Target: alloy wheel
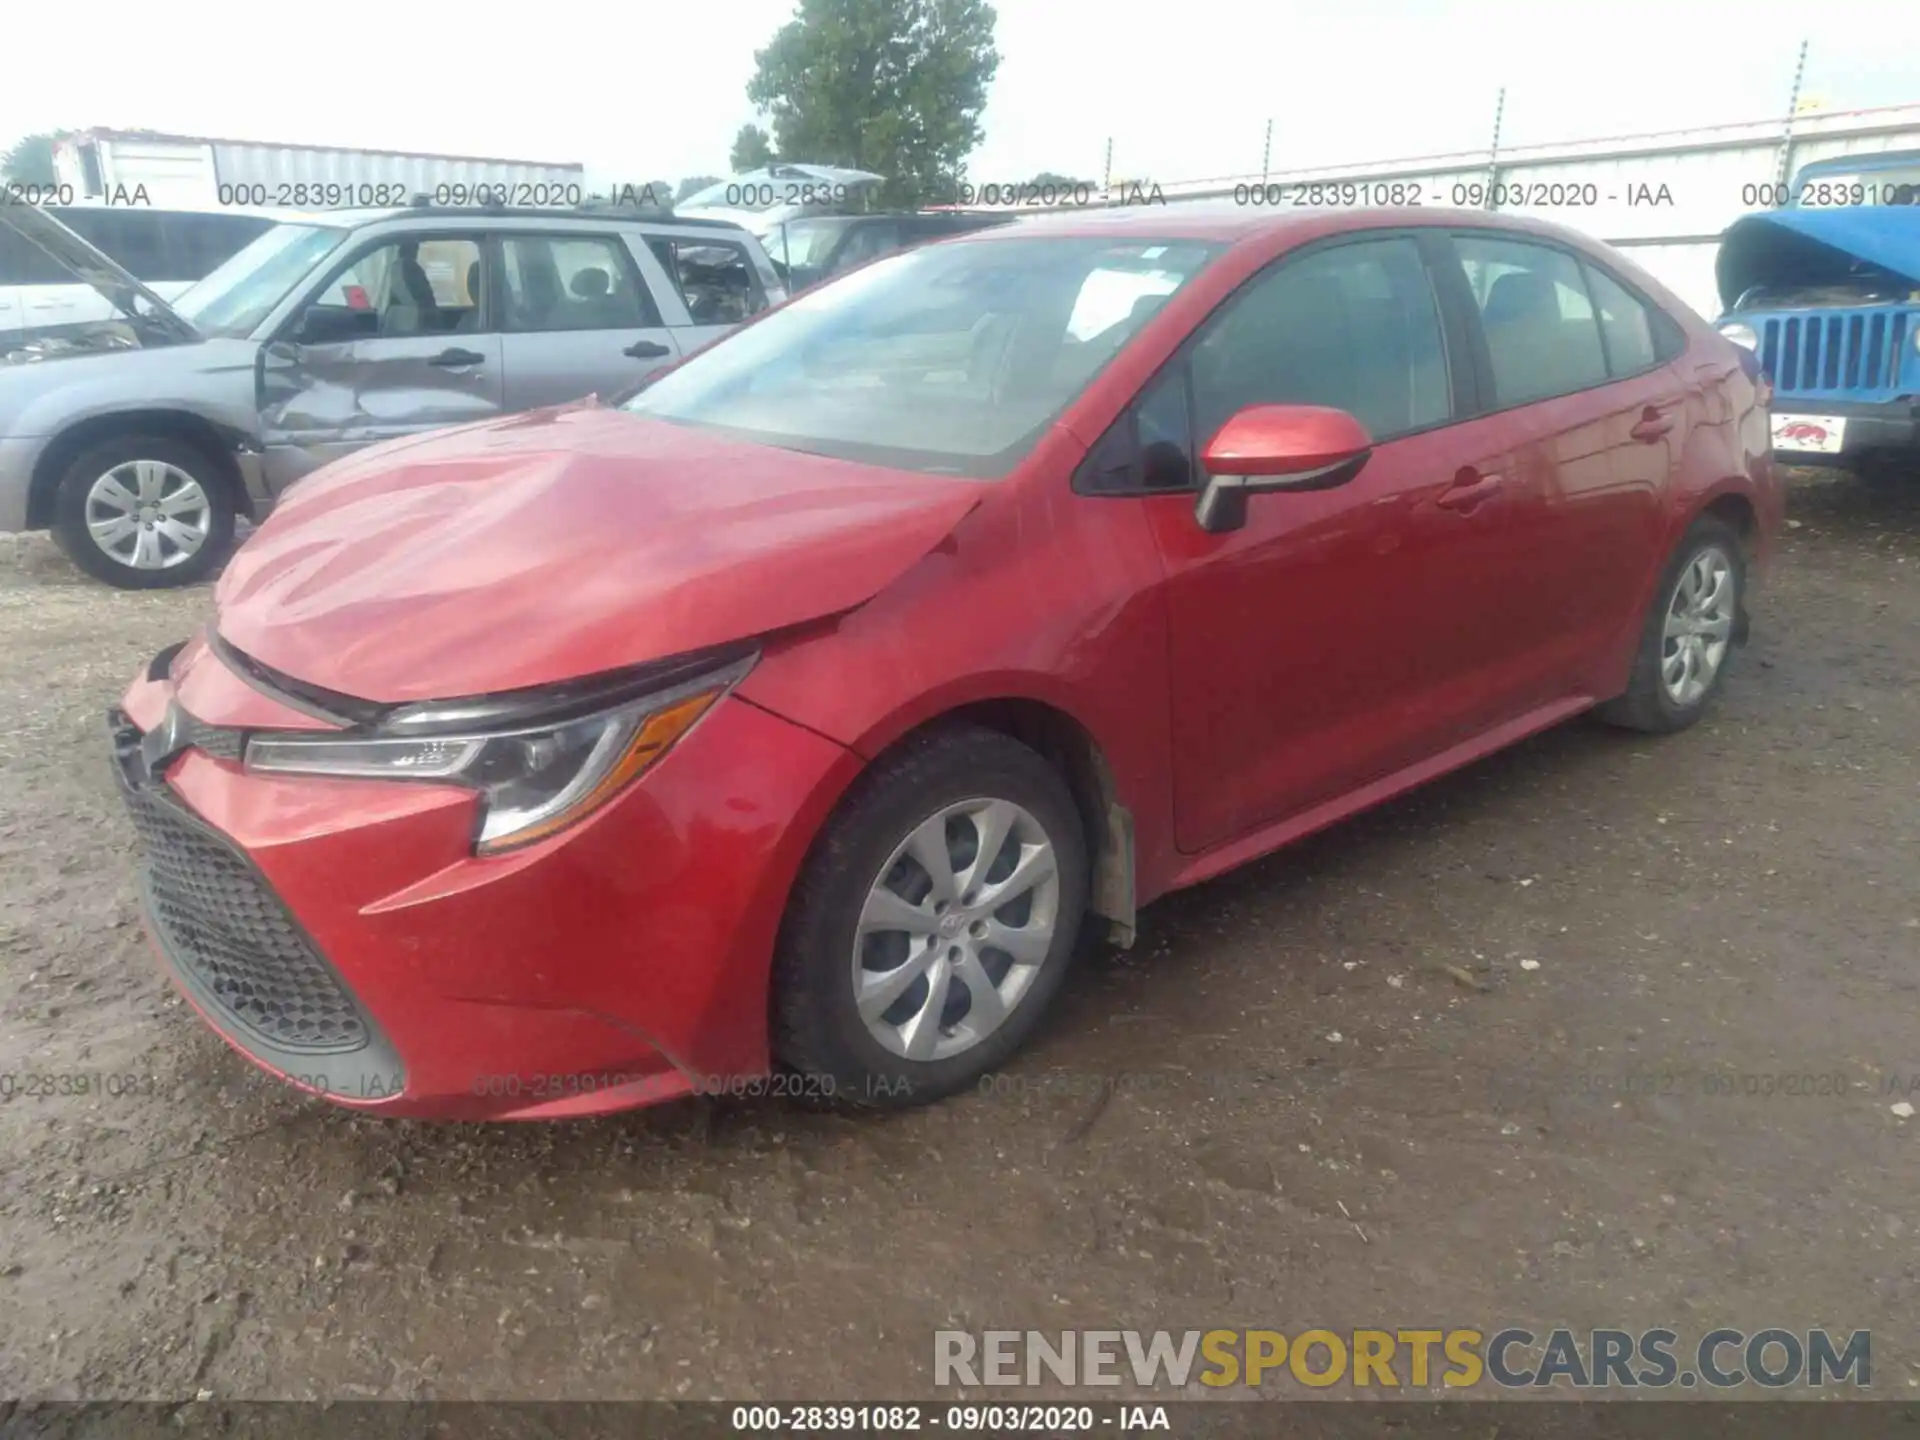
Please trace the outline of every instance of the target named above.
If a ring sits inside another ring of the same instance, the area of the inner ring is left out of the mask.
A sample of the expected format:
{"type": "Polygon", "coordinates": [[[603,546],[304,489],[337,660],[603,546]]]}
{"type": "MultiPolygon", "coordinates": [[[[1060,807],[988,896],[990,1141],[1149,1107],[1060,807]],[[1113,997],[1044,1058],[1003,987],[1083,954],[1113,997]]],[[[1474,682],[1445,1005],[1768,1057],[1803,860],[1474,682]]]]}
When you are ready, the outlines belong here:
{"type": "Polygon", "coordinates": [[[1052,949],[1060,903],[1060,880],[1054,844],[1029,810],[1004,799],[976,798],[948,806],[927,818],[898,844],[871,887],[857,924],[851,964],[856,1009],[870,1034],[891,1053],[916,1061],[943,1060],[971,1049],[1001,1027],[1026,995],[1052,949]]]}
{"type": "Polygon", "coordinates": [[[1718,545],[1709,545],[1696,552],[1681,572],[1670,597],[1662,635],[1661,680],[1670,702],[1685,709],[1698,703],[1711,687],[1723,662],[1733,633],[1737,586],[1733,561],[1718,545]]]}
{"type": "Polygon", "coordinates": [[[213,507],[203,487],[191,474],[168,462],[151,459],[132,459],[113,466],[94,481],[86,495],[85,522],[96,547],[119,562],[137,570],[164,570],[186,563],[204,547],[214,523],[213,507]]]}

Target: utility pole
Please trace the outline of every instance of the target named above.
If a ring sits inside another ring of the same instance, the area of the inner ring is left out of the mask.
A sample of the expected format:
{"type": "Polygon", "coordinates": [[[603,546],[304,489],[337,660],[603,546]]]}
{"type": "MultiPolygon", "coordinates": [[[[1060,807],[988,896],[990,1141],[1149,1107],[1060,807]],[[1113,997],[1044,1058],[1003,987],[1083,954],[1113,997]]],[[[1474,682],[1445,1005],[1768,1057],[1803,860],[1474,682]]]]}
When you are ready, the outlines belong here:
{"type": "Polygon", "coordinates": [[[1103,182],[1103,200],[1110,200],[1113,146],[1112,136],[1106,140],[1103,182]]]}
{"type": "Polygon", "coordinates": [[[1490,211],[1497,209],[1495,199],[1498,186],[1499,164],[1498,160],[1504,112],[1505,90],[1503,85],[1498,91],[1489,158],[1486,201],[1483,208],[1490,211]]]}
{"type": "Polygon", "coordinates": [[[1790,181],[1794,129],[1809,47],[1809,40],[1803,38],[1798,53],[1777,167],[1776,181],[1783,185],[1790,181]]]}
{"type": "Polygon", "coordinates": [[[1270,171],[1271,144],[1273,132],[1273,122],[1270,117],[1266,122],[1262,164],[1262,185],[1263,193],[1270,171]]]}

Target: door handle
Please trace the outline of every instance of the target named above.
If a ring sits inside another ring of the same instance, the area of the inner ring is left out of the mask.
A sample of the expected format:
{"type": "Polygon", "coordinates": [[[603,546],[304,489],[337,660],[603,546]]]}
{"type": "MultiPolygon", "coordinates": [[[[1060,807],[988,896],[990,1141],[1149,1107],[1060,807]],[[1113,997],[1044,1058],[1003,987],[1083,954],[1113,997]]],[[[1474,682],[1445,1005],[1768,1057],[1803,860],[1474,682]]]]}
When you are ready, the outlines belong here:
{"type": "Polygon", "coordinates": [[[1450,488],[1437,497],[1435,503],[1442,508],[1464,512],[1471,511],[1498,492],[1503,487],[1504,477],[1498,474],[1485,474],[1472,467],[1466,467],[1457,473],[1450,488]]]}
{"type": "Polygon", "coordinates": [[[477,352],[456,348],[451,348],[430,359],[427,363],[441,368],[461,368],[482,364],[485,357],[477,352]]]}
{"type": "Polygon", "coordinates": [[[623,353],[628,356],[641,359],[649,359],[665,357],[672,352],[669,346],[655,342],[640,340],[624,349],[623,353]]]}
{"type": "Polygon", "coordinates": [[[1640,419],[1631,429],[1630,434],[1635,440],[1645,443],[1651,443],[1667,435],[1674,427],[1675,422],[1672,416],[1664,413],[1658,408],[1650,406],[1645,408],[1640,419]]]}

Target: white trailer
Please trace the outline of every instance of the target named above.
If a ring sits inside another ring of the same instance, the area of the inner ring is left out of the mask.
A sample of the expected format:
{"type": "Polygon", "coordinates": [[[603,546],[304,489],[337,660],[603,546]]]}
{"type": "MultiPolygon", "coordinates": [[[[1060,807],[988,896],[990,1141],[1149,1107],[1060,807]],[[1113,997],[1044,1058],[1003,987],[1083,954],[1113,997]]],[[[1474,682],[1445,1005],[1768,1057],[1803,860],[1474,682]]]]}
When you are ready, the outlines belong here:
{"type": "Polygon", "coordinates": [[[207,209],[233,206],[308,210],[401,204],[422,193],[457,205],[493,198],[507,204],[570,206],[584,200],[584,166],[576,162],[544,162],[230,140],[93,128],[56,141],[54,159],[60,201],[207,209]]]}

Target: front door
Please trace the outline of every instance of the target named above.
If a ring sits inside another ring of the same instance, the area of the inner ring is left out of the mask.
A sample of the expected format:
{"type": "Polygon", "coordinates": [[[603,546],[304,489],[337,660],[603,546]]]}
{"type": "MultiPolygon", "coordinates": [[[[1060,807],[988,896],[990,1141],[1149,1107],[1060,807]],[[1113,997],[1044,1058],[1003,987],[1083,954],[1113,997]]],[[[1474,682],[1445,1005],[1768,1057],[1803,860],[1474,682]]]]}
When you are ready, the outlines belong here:
{"type": "Polygon", "coordinates": [[[618,235],[568,234],[507,234],[499,240],[505,405],[515,411],[578,400],[592,394],[609,397],[626,391],[655,370],[676,362],[681,352],[675,333],[664,323],[659,304],[642,277],[632,254],[618,235]]]}
{"type": "Polygon", "coordinates": [[[486,305],[485,253],[480,236],[436,234],[373,242],[331,273],[296,314],[288,334],[265,345],[260,362],[259,395],[267,484],[274,493],[319,466],[370,444],[496,417],[503,413],[502,344],[486,305]]]}
{"type": "Polygon", "coordinates": [[[1432,277],[1415,240],[1402,235],[1341,241],[1280,262],[1253,280],[1204,326],[1185,354],[1191,420],[1144,427],[1165,434],[1187,429],[1197,452],[1234,412],[1257,403],[1329,404],[1357,416],[1377,442],[1358,477],[1336,490],[1253,497],[1243,529],[1217,536],[1199,529],[1190,493],[1144,500],[1167,570],[1176,820],[1179,848],[1193,853],[1310,808],[1442,750],[1497,708],[1477,684],[1498,656],[1517,513],[1503,495],[1498,450],[1475,423],[1456,424],[1469,378],[1449,353],[1432,277]]]}

